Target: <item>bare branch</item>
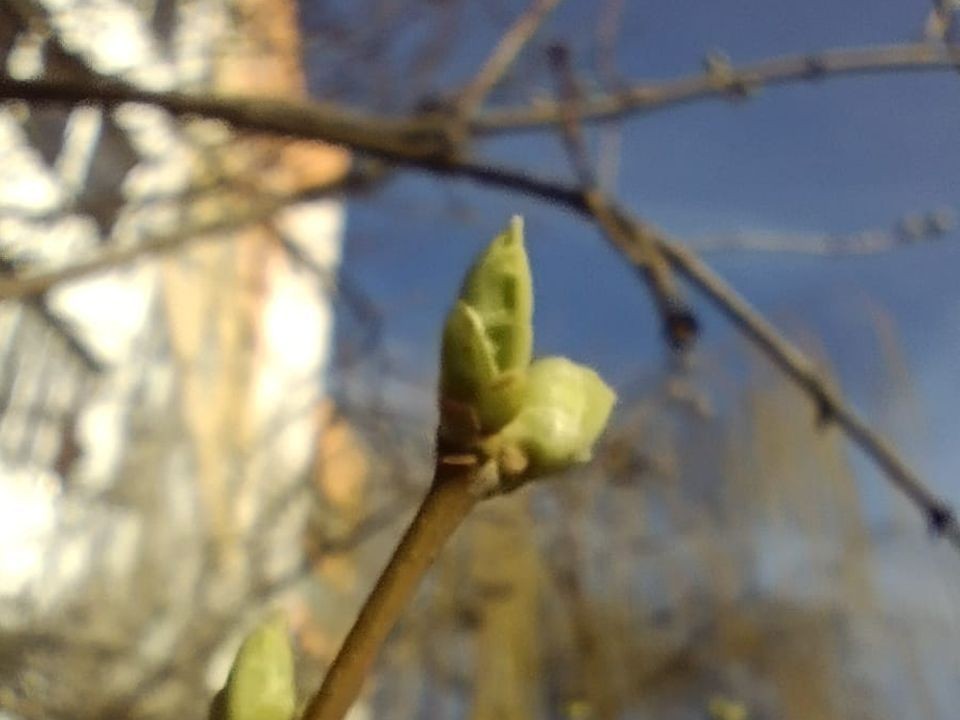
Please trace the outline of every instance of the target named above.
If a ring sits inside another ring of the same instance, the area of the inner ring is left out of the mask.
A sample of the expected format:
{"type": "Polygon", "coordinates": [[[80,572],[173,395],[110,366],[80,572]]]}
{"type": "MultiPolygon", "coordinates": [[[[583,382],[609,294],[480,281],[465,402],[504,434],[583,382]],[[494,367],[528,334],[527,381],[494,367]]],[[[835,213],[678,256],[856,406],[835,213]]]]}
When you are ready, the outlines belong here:
{"type": "Polygon", "coordinates": [[[960,550],[960,526],[951,508],[929,490],[887,439],[872,429],[864,419],[850,407],[817,369],[814,363],[777,332],[775,328],[729,285],[691,252],[663,236],[659,236],[658,241],[662,251],[678,271],[700,288],[716,307],[728,317],[745,336],[749,339],[815,402],[823,418],[836,422],[857,446],[883,470],[894,484],[921,510],[932,531],[947,538],[960,550]]]}
{"type": "Polygon", "coordinates": [[[457,109],[460,118],[468,119],[480,108],[486,98],[510,68],[523,48],[533,37],[544,21],[561,0],[533,0],[527,9],[502,36],[487,60],[461,94],[457,109]]]}
{"type": "Polygon", "coordinates": [[[407,162],[435,158],[450,153],[449,123],[444,119],[427,116],[410,120],[375,116],[334,104],[314,102],[307,103],[261,98],[217,96],[145,90],[125,83],[93,79],[84,83],[41,80],[21,81],[0,75],[0,98],[29,101],[114,106],[126,103],[140,103],[158,106],[177,116],[195,116],[219,120],[240,129],[323,141],[357,150],[388,160],[407,162]]]}
{"type": "MultiPolygon", "coordinates": [[[[0,97],[69,102],[96,102],[110,104],[137,102],[159,105],[176,114],[217,118],[246,129],[327,141],[403,165],[523,192],[591,217],[589,202],[581,190],[514,170],[469,162],[456,156],[456,146],[450,144],[449,120],[435,116],[410,121],[379,120],[327,105],[200,97],[174,93],[155,93],[113,84],[85,86],[33,81],[23,83],[0,77],[0,97]]],[[[636,236],[650,236],[673,267],[695,284],[753,342],[816,402],[824,417],[833,419],[923,513],[933,530],[960,548],[960,526],[948,505],[935,496],[882,436],[871,428],[824,380],[811,361],[783,337],[741,297],[697,257],[652,226],[636,220],[614,205],[610,211],[636,236]]],[[[794,81],[832,74],[943,69],[960,63],[960,47],[914,44],[771,60],[734,73],[743,81],[764,83],[794,81]]],[[[730,92],[710,84],[715,82],[710,74],[665,84],[670,95],[660,94],[654,105],[666,105],[730,92]]],[[[558,122],[559,105],[545,115],[540,111],[520,117],[527,126],[558,122]]],[[[611,117],[625,112],[621,104],[609,112],[604,107],[590,106],[587,117],[611,117]]],[[[500,131],[517,126],[516,117],[496,125],[500,131]]],[[[633,265],[637,260],[620,250],[633,265]]]]}
{"type": "MultiPolygon", "coordinates": [[[[444,115],[424,115],[409,119],[380,117],[331,103],[306,103],[239,97],[215,97],[173,92],[152,92],[117,82],[97,80],[81,84],[43,80],[20,81],[0,76],[0,98],[41,102],[91,103],[107,105],[135,102],[157,105],[176,115],[194,115],[221,120],[242,129],[320,140],[400,163],[432,162],[457,152],[457,124],[444,115]]],[[[638,85],[625,91],[584,100],[578,112],[582,121],[614,119],[632,113],[640,113],[710,98],[738,96],[766,85],[803,82],[841,75],[940,71],[960,66],[960,46],[923,42],[885,46],[829,50],[821,53],[778,57],[739,68],[727,67],[722,74],[713,70],[660,83],[638,85]]],[[[558,125],[563,121],[561,103],[537,101],[536,105],[487,111],[468,122],[470,136],[481,136],[558,125]]]]}
{"type": "Polygon", "coordinates": [[[900,219],[894,227],[866,230],[847,235],[764,233],[739,233],[725,237],[711,237],[688,245],[701,253],[724,252],[751,252],[784,253],[829,256],[854,256],[875,254],[892,251],[908,246],[930,242],[942,238],[956,227],[955,213],[949,208],[943,208],[932,212],[911,214],[900,219]]]}
{"type": "Polygon", "coordinates": [[[241,209],[233,208],[229,217],[218,217],[154,237],[132,246],[110,248],[85,261],[80,261],[65,268],[46,272],[28,273],[18,273],[12,276],[0,274],[0,301],[39,297],[59,284],[77,280],[108,271],[146,256],[170,253],[190,243],[227,237],[228,232],[265,221],[282,209],[303,200],[341,192],[360,183],[361,179],[353,173],[344,178],[318,187],[308,188],[292,196],[261,201],[241,209]]]}
{"type": "Polygon", "coordinates": [[[561,127],[565,145],[583,190],[583,195],[590,213],[611,245],[629,256],[635,267],[641,269],[663,323],[663,331],[671,347],[679,351],[687,350],[696,337],[698,326],[695,316],[680,295],[669,266],[656,246],[647,236],[632,235],[629,228],[619,223],[612,213],[610,204],[600,191],[595,170],[591,161],[577,113],[579,94],[566,47],[558,44],[550,48],[551,65],[557,77],[559,95],[562,99],[565,117],[561,127]]]}
{"type": "Polygon", "coordinates": [[[931,42],[947,42],[956,33],[956,15],[960,10],[960,4],[955,0],[932,0],[933,7],[927,17],[924,30],[924,37],[931,42]]]}
{"type": "MultiPolygon", "coordinates": [[[[922,42],[852,49],[846,48],[830,50],[819,53],[776,57],[740,67],[729,67],[723,79],[709,69],[702,73],[657,83],[642,83],[620,92],[587,99],[580,108],[580,117],[586,121],[608,120],[634,114],[646,113],[696,101],[728,97],[740,98],[765,86],[820,80],[830,77],[898,72],[926,72],[947,70],[960,66],[960,45],[922,42]]],[[[477,135],[486,135],[556,125],[562,122],[562,107],[556,102],[540,102],[534,107],[528,106],[487,111],[472,121],[470,130],[477,135]]]]}

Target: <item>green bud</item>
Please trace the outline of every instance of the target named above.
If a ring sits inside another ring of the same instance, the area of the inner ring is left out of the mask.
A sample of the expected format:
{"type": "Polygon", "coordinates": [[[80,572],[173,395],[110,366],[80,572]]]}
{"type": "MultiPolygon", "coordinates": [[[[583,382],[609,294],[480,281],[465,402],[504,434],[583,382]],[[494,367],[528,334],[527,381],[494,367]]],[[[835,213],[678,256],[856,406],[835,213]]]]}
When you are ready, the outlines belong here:
{"type": "Polygon", "coordinates": [[[708,713],[711,720],[748,720],[749,714],[746,706],[739,701],[721,696],[713,696],[708,703],[708,713]]]}
{"type": "Polygon", "coordinates": [[[296,694],[294,680],[294,663],[285,620],[278,614],[264,622],[252,631],[243,642],[236,656],[225,686],[215,698],[210,713],[211,720],[291,720],[295,710],[296,694]]]}
{"type": "Polygon", "coordinates": [[[491,340],[486,334],[481,317],[474,308],[459,299],[448,315],[444,330],[442,360],[442,393],[450,399],[465,402],[473,402],[482,390],[490,385],[499,373],[491,340]]]}
{"type": "Polygon", "coordinates": [[[486,333],[492,344],[499,372],[525,368],[532,359],[533,335],[532,321],[533,305],[532,280],[524,242],[522,217],[514,216],[505,232],[498,236],[475,262],[467,274],[460,293],[460,298],[477,312],[486,333]]]}
{"type": "Polygon", "coordinates": [[[516,415],[522,396],[525,369],[531,361],[533,338],[532,320],[533,300],[529,264],[524,246],[522,218],[514,217],[506,231],[495,239],[475,262],[467,274],[457,302],[446,320],[442,344],[440,393],[442,403],[452,403],[470,408],[476,415],[475,434],[488,434],[498,431],[516,415]]]}
{"type": "Polygon", "coordinates": [[[502,430],[495,443],[506,463],[503,467],[506,474],[521,475],[524,480],[564,470],[576,463],[586,462],[591,458],[593,445],[605,427],[616,400],[615,392],[591,369],[561,357],[539,359],[530,366],[521,410],[514,420],[502,430]]]}

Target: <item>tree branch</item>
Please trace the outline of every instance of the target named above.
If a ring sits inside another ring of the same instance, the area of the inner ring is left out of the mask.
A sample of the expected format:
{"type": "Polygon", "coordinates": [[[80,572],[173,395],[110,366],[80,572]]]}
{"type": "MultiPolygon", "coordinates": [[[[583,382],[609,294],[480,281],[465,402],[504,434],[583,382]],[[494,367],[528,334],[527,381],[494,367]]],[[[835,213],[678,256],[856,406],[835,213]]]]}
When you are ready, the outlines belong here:
{"type": "Polygon", "coordinates": [[[0,75],[0,98],[42,103],[92,104],[110,107],[128,103],[140,103],[158,106],[177,116],[193,116],[220,120],[238,129],[317,140],[354,149],[376,157],[397,162],[414,162],[451,153],[449,119],[430,115],[409,119],[376,116],[334,104],[314,102],[298,102],[255,97],[204,95],[171,91],[151,91],[124,83],[93,78],[83,83],[48,80],[19,80],[0,75]]]}
{"type": "Polygon", "coordinates": [[[383,643],[413,596],[423,576],[439,552],[479,499],[473,489],[478,465],[460,466],[445,464],[441,458],[438,462],[436,477],[411,524],[396,548],[343,643],[320,688],[313,697],[302,716],[303,720],[341,720],[355,701],[383,643]]]}
{"type": "MultiPolygon", "coordinates": [[[[580,117],[584,122],[613,119],[632,114],[646,113],[696,101],[729,97],[740,98],[765,86],[813,81],[832,77],[899,72],[927,72],[947,70],[960,66],[960,45],[921,42],[872,47],[832,49],[819,53],[776,57],[740,67],[726,67],[724,74],[708,70],[702,73],[657,83],[641,83],[619,92],[586,99],[580,107],[580,117]]],[[[556,102],[538,102],[535,107],[527,106],[489,110],[471,122],[471,132],[479,136],[559,125],[562,121],[562,106],[556,102]]]]}
{"type": "Polygon", "coordinates": [[[365,178],[350,172],[344,178],[299,192],[293,196],[257,202],[246,208],[232,211],[228,217],[219,217],[154,237],[130,247],[115,247],[99,252],[96,256],[53,271],[27,273],[22,271],[10,276],[0,275],[0,301],[39,297],[56,286],[111,270],[146,256],[170,253],[190,243],[221,238],[227,233],[265,221],[282,209],[301,201],[338,193],[377,179],[375,177],[365,178]]]}
{"type": "MultiPolygon", "coordinates": [[[[88,86],[0,78],[0,96],[40,101],[117,103],[138,102],[158,105],[174,113],[219,119],[244,129],[295,136],[334,143],[399,164],[519,191],[591,216],[588,200],[581,190],[515,170],[474,163],[458,157],[458,147],[450,142],[450,120],[434,116],[409,120],[380,120],[327,105],[282,103],[274,101],[201,97],[174,93],[157,93],[111,84],[88,86]]],[[[697,257],[652,226],[636,220],[614,205],[610,209],[635,237],[651,237],[667,260],[696,286],[753,342],[813,399],[825,417],[833,419],[923,513],[933,530],[960,548],[960,527],[950,507],[934,495],[881,435],[870,428],[818,374],[813,363],[783,337],[739,295],[697,257]]],[[[732,74],[748,84],[796,81],[837,74],[944,69],[960,64],[960,47],[919,44],[827,52],[820,55],[790,57],[765,61],[732,74]]],[[[730,92],[730,87],[716,88],[715,72],[653,87],[655,92],[634,98],[632,107],[623,106],[623,96],[613,97],[615,107],[593,104],[584,109],[587,118],[613,117],[633,108],[661,106],[730,92]]],[[[485,122],[488,130],[557,123],[559,108],[555,105],[545,114],[539,110],[509,117],[501,113],[497,123],[485,122]]],[[[636,260],[621,249],[627,260],[635,265],[636,260]]],[[[483,132],[483,121],[476,128],[483,132]]]]}
{"type": "Polygon", "coordinates": [[[630,258],[635,267],[641,270],[662,321],[664,335],[672,348],[680,352],[687,350],[696,338],[698,323],[692,311],[680,295],[670,268],[657,247],[646,235],[631,235],[631,228],[623,226],[614,216],[609,203],[600,189],[578,117],[579,92],[570,62],[567,47],[556,43],[550,49],[551,66],[557,76],[558,94],[563,101],[564,120],[561,126],[566,148],[582,189],[582,194],[590,214],[610,244],[630,258]]]}
{"type": "MultiPolygon", "coordinates": [[[[456,123],[447,115],[427,114],[410,119],[386,118],[328,103],[302,103],[255,98],[213,96],[145,90],[117,82],[94,80],[82,84],[44,80],[17,80],[0,75],[0,98],[40,102],[91,103],[111,106],[131,101],[161,106],[173,114],[217,119],[246,130],[322,140],[388,160],[406,164],[433,160],[456,153],[458,149],[456,123]]],[[[695,101],[741,94],[769,85],[805,82],[843,75],[941,71],[960,67],[960,45],[923,42],[851,49],[834,49],[819,53],[772,58],[739,68],[729,67],[722,73],[711,71],[659,83],[637,85],[622,92],[585,99],[578,111],[582,122],[617,118],[633,113],[642,113],[695,101]]],[[[469,121],[468,135],[475,137],[557,125],[563,121],[561,102],[538,102],[534,105],[487,111],[469,121]]]]}
{"type": "Polygon", "coordinates": [[[893,227],[865,230],[846,235],[812,234],[783,234],[772,232],[758,232],[738,233],[728,236],[709,237],[687,245],[699,253],[728,252],[754,252],[799,254],[829,256],[861,256],[895,251],[909,246],[929,243],[942,239],[956,228],[955,216],[951,208],[942,208],[933,212],[911,214],[902,218],[893,227]]]}
{"type": "Polygon", "coordinates": [[[523,48],[533,37],[544,21],[560,2],[560,0],[533,0],[528,8],[503,35],[484,64],[462,92],[457,104],[458,116],[467,121],[482,105],[486,98],[510,68],[523,48]]]}

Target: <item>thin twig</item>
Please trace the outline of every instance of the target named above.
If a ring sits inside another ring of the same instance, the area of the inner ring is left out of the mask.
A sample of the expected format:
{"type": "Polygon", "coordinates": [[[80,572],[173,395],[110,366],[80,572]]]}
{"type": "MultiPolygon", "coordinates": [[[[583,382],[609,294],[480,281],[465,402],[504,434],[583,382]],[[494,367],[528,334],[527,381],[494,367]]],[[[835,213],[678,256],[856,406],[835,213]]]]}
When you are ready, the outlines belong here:
{"type": "Polygon", "coordinates": [[[953,0],[932,0],[933,7],[928,15],[924,30],[924,35],[927,40],[934,42],[947,42],[956,35],[956,15],[960,10],[960,4],[953,0]]]}
{"type": "MultiPolygon", "coordinates": [[[[41,297],[33,297],[27,299],[27,306],[32,308],[43,324],[49,327],[56,335],[62,339],[72,354],[78,358],[88,371],[95,373],[101,372],[104,368],[103,362],[77,337],[76,331],[69,322],[63,319],[49,308],[41,297]]],[[[5,278],[16,272],[18,263],[0,252],[0,289],[5,278]]],[[[9,387],[4,387],[0,392],[0,408],[8,398],[9,387]]],[[[14,356],[9,355],[11,361],[14,356]]]]}
{"type": "MultiPolygon", "coordinates": [[[[150,91],[115,82],[62,82],[47,80],[17,80],[0,75],[0,98],[75,103],[89,102],[108,106],[133,101],[160,106],[175,114],[215,118],[248,130],[320,139],[394,161],[410,162],[418,158],[443,156],[451,151],[451,130],[449,118],[429,114],[410,119],[380,117],[338,105],[150,91]]],[[[939,71],[960,67],[960,45],[923,42],[851,49],[837,49],[811,54],[778,57],[739,67],[730,67],[725,83],[718,83],[717,73],[705,72],[659,83],[641,84],[623,91],[586,99],[579,110],[582,122],[613,119],[634,113],[649,112],[695,101],[724,97],[765,86],[819,80],[847,75],[939,71]]],[[[556,125],[562,121],[560,103],[539,101],[533,105],[486,111],[470,120],[467,128],[471,136],[483,136],[556,125]]]]}
{"type": "Polygon", "coordinates": [[[356,700],[383,643],[413,596],[423,576],[439,552],[479,499],[473,488],[476,477],[477,465],[460,466],[447,464],[440,460],[437,465],[437,475],[411,524],[397,546],[326,674],[321,687],[312,698],[303,715],[303,720],[341,720],[356,700]]]}
{"type": "Polygon", "coordinates": [[[709,237],[688,243],[689,247],[702,255],[714,255],[720,253],[751,253],[837,257],[860,256],[878,254],[906,247],[907,244],[885,235],[865,234],[847,237],[833,237],[825,235],[797,235],[770,233],[738,233],[728,236],[709,237]]]}
{"type": "MultiPolygon", "coordinates": [[[[457,149],[458,125],[442,114],[424,114],[411,119],[379,117],[335,104],[149,91],[118,82],[96,81],[82,83],[45,80],[17,80],[0,75],[0,98],[42,102],[91,103],[110,106],[128,102],[153,104],[181,116],[195,115],[220,120],[247,130],[323,140],[390,161],[407,164],[428,163],[454,154],[457,149]]],[[[854,74],[940,71],[960,66],[960,46],[926,42],[851,49],[828,50],[821,53],[777,57],[739,68],[729,67],[722,83],[712,71],[655,84],[643,84],[621,92],[585,100],[578,111],[582,122],[617,118],[632,113],[647,112],[694,101],[727,96],[767,85],[801,82],[854,74]]],[[[486,111],[470,120],[467,129],[471,137],[553,126],[562,122],[560,103],[538,101],[535,105],[486,111]]]]}
{"type": "Polygon", "coordinates": [[[913,215],[900,222],[896,228],[867,230],[848,235],[811,234],[739,233],[729,236],[708,237],[687,245],[701,254],[721,252],[753,252],[809,255],[835,257],[872,255],[899,250],[911,246],[930,243],[943,238],[955,228],[951,215],[944,211],[923,215],[913,215]]]}
{"type": "Polygon", "coordinates": [[[610,204],[601,192],[577,114],[579,93],[570,62],[567,47],[556,43],[549,50],[551,65],[557,78],[559,94],[565,111],[562,134],[570,159],[582,188],[582,193],[590,213],[610,244],[630,257],[635,267],[640,270],[653,297],[655,305],[662,320],[664,334],[671,347],[680,352],[689,349],[697,335],[698,323],[694,314],[680,294],[670,268],[654,242],[645,235],[632,235],[629,228],[618,222],[611,211],[610,204]]]}
{"type": "MultiPolygon", "coordinates": [[[[646,113],[696,101],[728,97],[737,98],[766,86],[810,81],[842,76],[899,72],[921,72],[940,71],[960,66],[960,45],[921,42],[874,47],[833,49],[818,53],[777,57],[738,67],[729,67],[723,81],[718,81],[717,73],[706,72],[657,83],[641,83],[622,91],[585,100],[580,109],[580,117],[584,122],[619,118],[627,115],[646,113]]],[[[473,120],[470,128],[473,134],[480,136],[556,125],[562,122],[562,109],[559,102],[539,102],[534,106],[488,110],[473,120]]]]}
{"type": "MultiPolygon", "coordinates": [[[[594,63],[596,74],[607,91],[622,87],[624,83],[617,67],[616,53],[618,41],[622,33],[625,4],[624,0],[606,0],[599,11],[595,39],[594,63]]],[[[612,193],[617,183],[621,158],[622,128],[620,122],[611,122],[604,125],[599,129],[597,171],[597,184],[601,189],[612,193]]]]}
{"type": "Polygon", "coordinates": [[[359,184],[360,180],[353,173],[344,178],[299,192],[292,196],[254,203],[252,207],[234,211],[228,216],[205,221],[164,234],[158,235],[140,243],[127,247],[113,247],[100,252],[94,257],[56,270],[32,273],[20,272],[11,276],[0,274],[0,301],[39,297],[59,285],[82,279],[123,266],[143,257],[170,253],[188,244],[208,240],[228,238],[229,232],[265,221],[284,208],[301,201],[341,192],[359,184]]]}
{"type": "MultiPolygon", "coordinates": [[[[887,439],[872,429],[866,421],[850,407],[803,353],[778,333],[774,327],[728,284],[690,251],[660,234],[655,234],[656,239],[663,253],[676,269],[696,286],[762,351],[815,402],[822,418],[833,421],[883,470],[893,483],[920,509],[933,532],[947,538],[960,550],[960,526],[954,513],[948,504],[929,490],[887,439]]],[[[632,221],[641,231],[656,232],[643,223],[632,221]]],[[[625,221],[631,221],[626,215],[621,214],[625,221]]]]}
{"type": "Polygon", "coordinates": [[[513,64],[523,48],[532,38],[545,20],[561,0],[533,0],[527,9],[502,36],[486,61],[460,95],[457,107],[458,116],[468,120],[483,104],[489,93],[493,90],[513,64]]]}
{"type": "Polygon", "coordinates": [[[397,162],[409,162],[443,156],[450,153],[449,121],[429,115],[409,119],[382,117],[331,103],[305,102],[235,96],[203,95],[172,91],[152,91],[121,82],[94,78],[86,82],[47,80],[19,80],[0,75],[0,98],[39,102],[79,104],[87,103],[110,107],[128,103],[140,103],[158,106],[175,115],[187,117],[194,116],[220,120],[232,126],[249,131],[312,139],[322,139],[328,143],[360,150],[370,155],[397,162]]]}

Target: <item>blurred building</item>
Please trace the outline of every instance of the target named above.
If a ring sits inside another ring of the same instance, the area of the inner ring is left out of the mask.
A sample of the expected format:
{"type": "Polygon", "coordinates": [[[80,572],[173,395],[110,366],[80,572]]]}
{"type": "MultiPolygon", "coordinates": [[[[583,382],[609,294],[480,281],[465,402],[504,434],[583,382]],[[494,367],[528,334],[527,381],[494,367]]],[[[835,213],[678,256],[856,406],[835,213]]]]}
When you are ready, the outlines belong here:
{"type": "MultiPolygon", "coordinates": [[[[93,259],[106,258],[103,271],[26,296],[0,298],[0,697],[0,707],[21,717],[105,717],[114,712],[174,714],[221,682],[233,640],[255,610],[304,572],[302,533],[313,486],[314,448],[322,420],[343,215],[339,201],[310,198],[311,191],[342,176],[349,162],[344,152],[324,146],[263,138],[237,138],[223,125],[175,118],[148,106],[40,106],[6,102],[0,110],[0,270],[8,278],[54,272],[93,259]],[[166,248],[133,260],[109,261],[145,243],[166,248]]],[[[49,77],[85,83],[112,77],[144,88],[296,98],[303,92],[294,4],[286,1],[161,0],[48,3],[20,0],[0,5],[0,58],[4,72],[19,78],[49,77]]]]}

